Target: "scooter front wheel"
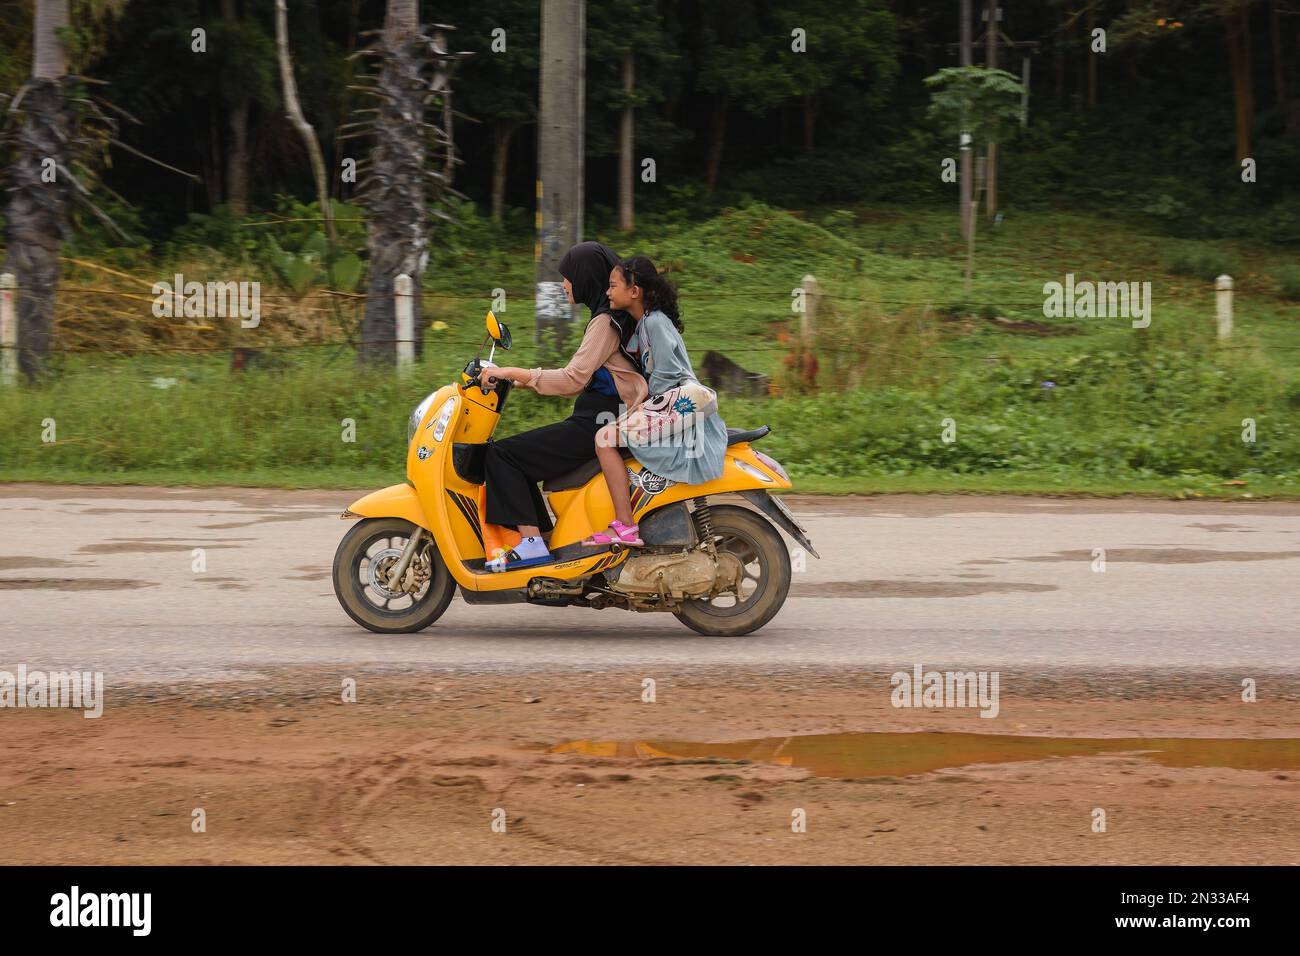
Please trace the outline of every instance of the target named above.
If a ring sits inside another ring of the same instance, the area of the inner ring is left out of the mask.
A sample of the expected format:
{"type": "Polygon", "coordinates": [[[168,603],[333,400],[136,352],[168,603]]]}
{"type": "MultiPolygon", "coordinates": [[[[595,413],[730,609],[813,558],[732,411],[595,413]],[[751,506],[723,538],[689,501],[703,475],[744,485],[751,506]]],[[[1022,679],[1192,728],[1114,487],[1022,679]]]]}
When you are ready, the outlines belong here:
{"type": "Polygon", "coordinates": [[[336,552],[332,574],[335,593],[343,609],[355,622],[375,633],[408,633],[418,631],[430,625],[444,613],[455,593],[455,583],[431,538],[426,535],[399,586],[389,585],[388,574],[400,557],[415,528],[411,522],[396,518],[373,518],[359,521],[345,535],[336,552]]]}

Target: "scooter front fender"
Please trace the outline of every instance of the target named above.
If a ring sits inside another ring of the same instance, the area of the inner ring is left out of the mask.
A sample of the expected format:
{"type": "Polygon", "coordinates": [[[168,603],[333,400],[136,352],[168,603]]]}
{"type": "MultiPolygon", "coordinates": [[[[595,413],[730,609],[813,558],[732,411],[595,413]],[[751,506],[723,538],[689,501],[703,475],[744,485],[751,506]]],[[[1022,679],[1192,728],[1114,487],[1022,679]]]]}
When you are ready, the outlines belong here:
{"type": "Polygon", "coordinates": [[[391,517],[405,519],[429,531],[432,529],[413,487],[405,483],[399,483],[369,494],[352,503],[343,514],[343,518],[356,517],[378,518],[391,517]]]}

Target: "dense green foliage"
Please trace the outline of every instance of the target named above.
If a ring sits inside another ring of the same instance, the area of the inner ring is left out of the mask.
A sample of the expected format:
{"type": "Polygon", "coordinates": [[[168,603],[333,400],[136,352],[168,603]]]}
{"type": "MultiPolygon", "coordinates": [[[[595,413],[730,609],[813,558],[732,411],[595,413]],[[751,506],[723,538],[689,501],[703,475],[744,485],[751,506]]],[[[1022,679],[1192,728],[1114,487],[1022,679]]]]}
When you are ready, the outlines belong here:
{"type": "MultiPolygon", "coordinates": [[[[956,5],[952,0],[614,0],[588,4],[587,133],[589,202],[614,206],[618,121],[624,104],[637,107],[635,156],[656,159],[657,181],[636,183],[638,209],[704,216],[751,196],[775,205],[956,199],[956,185],[939,179],[940,161],[956,154],[956,130],[930,110],[935,101],[925,79],[955,65],[956,5]],[[636,87],[630,100],[621,89],[622,60],[629,52],[636,63],[636,87]],[[807,53],[793,51],[795,30],[803,30],[807,53]],[[707,182],[713,149],[719,158],[715,183],[707,182]]],[[[1244,0],[1252,54],[1247,72],[1255,182],[1244,184],[1234,152],[1234,84],[1225,36],[1235,0],[1096,1],[1094,23],[1109,32],[1106,53],[1092,53],[1083,4],[1046,0],[1007,7],[1002,29],[1011,39],[1035,43],[1028,125],[1002,124],[1001,207],[1011,213],[1039,207],[1125,215],[1173,234],[1203,238],[1237,236],[1300,245],[1300,42],[1296,0],[1244,0]],[[1095,103],[1091,102],[1089,68],[1096,73],[1095,103]]],[[[84,72],[107,82],[97,93],[141,122],[123,124],[126,143],[204,178],[200,186],[118,150],[104,184],[137,208],[141,235],[157,245],[191,213],[209,213],[230,199],[227,175],[233,109],[247,109],[249,208],[271,209],[280,194],[314,200],[303,148],[283,115],[273,53],[271,0],[129,0],[110,18],[99,4],[74,4],[74,20],[88,23],[84,72]],[[191,31],[207,30],[207,53],[191,52],[191,31]]],[[[453,25],[452,47],[467,53],[456,75],[457,188],[486,209],[502,136],[506,203],[531,212],[535,178],[539,0],[436,0],[422,5],[423,19],[453,25]]],[[[383,21],[382,0],[302,0],[289,5],[293,55],[307,115],[321,139],[336,198],[347,200],[354,188],[336,173],[358,146],[340,139],[340,129],[366,102],[349,84],[358,66],[350,57],[383,21]]],[[[0,95],[18,88],[30,53],[30,1],[0,5],[0,95]]],[[[1002,49],[999,65],[1018,80],[1026,49],[1002,49]]]]}

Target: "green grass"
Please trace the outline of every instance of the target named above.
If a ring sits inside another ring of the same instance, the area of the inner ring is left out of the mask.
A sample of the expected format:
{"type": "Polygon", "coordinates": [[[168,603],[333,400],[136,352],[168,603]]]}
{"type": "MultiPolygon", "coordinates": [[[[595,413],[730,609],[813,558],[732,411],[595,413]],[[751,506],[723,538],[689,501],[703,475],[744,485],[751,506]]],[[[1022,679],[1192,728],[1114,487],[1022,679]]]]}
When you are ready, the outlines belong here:
{"type": "MultiPolygon", "coordinates": [[[[722,415],[733,426],[773,425],[760,448],[784,463],[801,490],[830,493],[957,492],[1255,497],[1300,495],[1300,316],[1285,294],[1288,258],[1276,250],[1239,243],[1190,244],[1206,262],[1238,260],[1236,333],[1231,344],[1216,344],[1211,283],[1166,271],[1175,243],[1105,218],[1055,214],[1009,216],[996,228],[981,222],[972,291],[963,292],[965,258],[950,210],[874,206],[793,214],[751,205],[696,224],[643,223],[642,232],[613,243],[621,252],[650,254],[680,286],[687,343],[698,366],[710,348],[773,378],[782,389],[774,398],[723,400],[722,415]],[[1081,280],[1152,282],[1151,328],[1136,331],[1126,319],[1049,319],[1042,316],[1043,285],[1070,274],[1081,280]],[[789,376],[781,334],[798,328],[790,293],[809,272],[817,277],[825,295],[818,312],[819,389],[805,394],[789,376]],[[1255,422],[1256,441],[1242,441],[1245,420],[1255,422]],[[957,440],[942,437],[949,419],[957,440]]],[[[456,248],[436,255],[426,285],[425,320],[446,325],[426,332],[426,357],[406,378],[358,369],[349,351],[316,347],[269,349],[267,367],[232,375],[223,351],[211,355],[67,356],[62,373],[44,385],[0,391],[0,479],[363,488],[402,480],[406,415],[424,394],[446,383],[475,350],[494,288],[504,288],[517,347],[504,360],[527,367],[543,361],[532,343],[530,241],[471,218],[453,237],[456,248]],[[56,420],[56,442],[40,440],[46,418],[56,420]],[[343,442],[344,419],[355,422],[355,442],[343,442]]],[[[564,417],[569,403],[520,391],[510,400],[501,436],[564,417]]]]}

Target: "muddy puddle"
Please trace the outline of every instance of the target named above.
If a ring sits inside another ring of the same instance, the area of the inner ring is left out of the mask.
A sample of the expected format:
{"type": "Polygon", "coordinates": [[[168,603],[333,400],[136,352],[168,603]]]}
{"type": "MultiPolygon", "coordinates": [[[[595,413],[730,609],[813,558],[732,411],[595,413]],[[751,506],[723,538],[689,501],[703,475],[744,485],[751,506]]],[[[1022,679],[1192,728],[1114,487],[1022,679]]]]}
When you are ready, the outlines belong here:
{"type": "Polygon", "coordinates": [[[1068,738],[921,732],[857,733],[776,737],[721,743],[664,740],[614,741],[576,740],[553,747],[550,752],[602,757],[635,758],[696,762],[755,762],[805,769],[817,776],[849,779],[904,776],[979,764],[992,764],[1072,757],[1136,756],[1170,768],[1204,767],[1262,771],[1300,771],[1300,739],[1286,738],[1248,739],[1216,738],[1068,738]]]}

